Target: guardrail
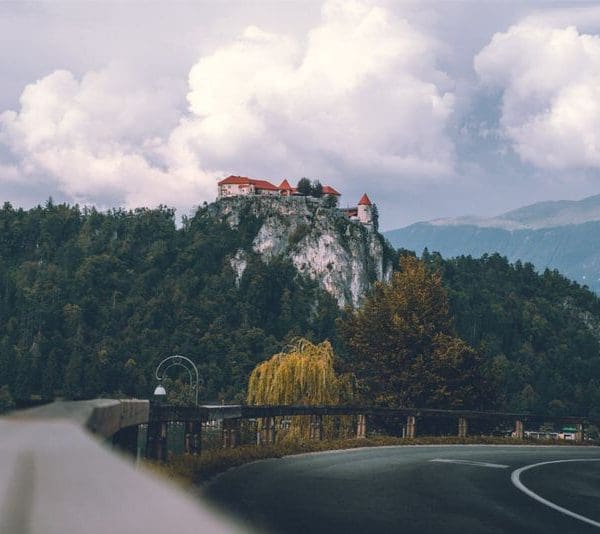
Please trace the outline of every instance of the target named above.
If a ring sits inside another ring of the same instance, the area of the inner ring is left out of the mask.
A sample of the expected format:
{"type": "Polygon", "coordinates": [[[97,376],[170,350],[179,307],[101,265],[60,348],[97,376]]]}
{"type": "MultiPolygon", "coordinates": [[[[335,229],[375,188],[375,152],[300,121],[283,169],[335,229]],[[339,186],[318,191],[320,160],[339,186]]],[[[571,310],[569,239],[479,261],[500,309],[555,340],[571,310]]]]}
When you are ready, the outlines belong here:
{"type": "Polygon", "coordinates": [[[455,421],[456,435],[467,438],[470,424],[494,423],[505,428],[512,427],[512,436],[519,440],[524,438],[525,424],[546,423],[575,425],[575,441],[583,441],[585,424],[600,424],[600,418],[576,416],[554,416],[542,414],[475,411],[471,410],[444,410],[424,408],[391,408],[371,406],[352,406],[260,405],[197,406],[193,407],[152,404],[147,437],[147,456],[166,461],[168,424],[172,422],[183,422],[185,426],[185,453],[200,454],[203,424],[209,421],[222,420],[222,447],[237,447],[241,442],[241,425],[244,420],[255,420],[256,444],[269,444],[274,443],[277,430],[276,418],[283,418],[304,416],[310,418],[310,438],[323,439],[323,417],[352,416],[356,427],[356,438],[364,438],[374,421],[400,421],[404,437],[413,438],[417,436],[418,430],[426,421],[443,419],[455,421]]]}

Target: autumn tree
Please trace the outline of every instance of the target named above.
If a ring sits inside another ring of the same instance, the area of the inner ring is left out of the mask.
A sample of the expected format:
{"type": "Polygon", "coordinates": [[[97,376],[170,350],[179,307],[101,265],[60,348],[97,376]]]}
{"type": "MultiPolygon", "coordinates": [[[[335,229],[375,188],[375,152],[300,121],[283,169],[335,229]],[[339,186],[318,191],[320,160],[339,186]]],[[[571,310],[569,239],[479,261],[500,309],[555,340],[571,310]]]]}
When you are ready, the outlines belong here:
{"type": "Polygon", "coordinates": [[[349,397],[348,381],[337,375],[334,369],[334,353],[329,340],[315,345],[304,338],[296,338],[286,350],[273,356],[255,367],[249,378],[247,400],[248,404],[268,404],[329,405],[338,404],[349,397]]]}
{"type": "Polygon", "coordinates": [[[408,254],[400,258],[400,270],[394,273],[389,283],[376,283],[373,292],[359,310],[349,310],[344,318],[339,321],[340,333],[350,353],[348,364],[356,376],[360,393],[365,399],[384,406],[408,406],[446,408],[480,407],[483,388],[480,357],[469,345],[455,335],[446,292],[439,272],[429,272],[424,262],[408,254]]]}
{"type": "MultiPolygon", "coordinates": [[[[338,376],[334,368],[334,352],[328,340],[318,344],[314,344],[304,338],[296,338],[286,351],[274,355],[268,360],[258,365],[252,372],[249,378],[247,400],[248,404],[285,405],[335,405],[349,401],[352,397],[352,386],[348,376],[338,376]]],[[[307,417],[293,417],[290,429],[286,436],[287,439],[305,438],[308,434],[308,422],[307,417]]],[[[332,434],[334,425],[333,418],[325,418],[324,425],[325,434],[332,434]]],[[[340,426],[349,428],[349,420],[343,420],[340,426]]]]}

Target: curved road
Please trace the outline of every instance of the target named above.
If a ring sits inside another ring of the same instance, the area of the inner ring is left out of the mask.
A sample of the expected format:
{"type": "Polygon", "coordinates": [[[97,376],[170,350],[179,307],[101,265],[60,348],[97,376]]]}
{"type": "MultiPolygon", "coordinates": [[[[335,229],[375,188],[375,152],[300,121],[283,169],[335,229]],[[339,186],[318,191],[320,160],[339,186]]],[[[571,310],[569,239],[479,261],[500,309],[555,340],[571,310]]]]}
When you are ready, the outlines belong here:
{"type": "Polygon", "coordinates": [[[217,478],[207,489],[208,497],[239,516],[248,525],[260,531],[294,533],[373,533],[378,532],[427,533],[573,533],[600,532],[600,447],[516,446],[401,446],[360,449],[303,455],[257,462],[231,470],[217,478]]]}

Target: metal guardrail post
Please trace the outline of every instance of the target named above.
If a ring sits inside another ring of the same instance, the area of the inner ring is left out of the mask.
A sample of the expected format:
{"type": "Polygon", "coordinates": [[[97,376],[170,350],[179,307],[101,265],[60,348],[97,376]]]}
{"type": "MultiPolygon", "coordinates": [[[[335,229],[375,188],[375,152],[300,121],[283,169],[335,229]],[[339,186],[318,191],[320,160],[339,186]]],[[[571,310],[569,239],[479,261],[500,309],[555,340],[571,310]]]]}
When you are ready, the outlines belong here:
{"type": "Polygon", "coordinates": [[[147,444],[147,458],[158,460],[163,462],[167,460],[167,422],[162,422],[150,421],[148,425],[147,444]]]}
{"type": "Polygon", "coordinates": [[[310,421],[309,438],[315,440],[323,440],[323,416],[318,414],[309,416],[310,417],[310,421]]]}
{"type": "Polygon", "coordinates": [[[357,432],[356,437],[359,439],[366,438],[366,415],[362,414],[360,414],[359,416],[358,414],[357,425],[357,432]]]}
{"type": "Polygon", "coordinates": [[[409,415],[408,417],[407,415],[406,433],[406,437],[409,438],[415,438],[416,436],[416,420],[415,416],[409,415]]]}
{"type": "Polygon", "coordinates": [[[514,437],[517,439],[524,439],[524,425],[522,420],[517,419],[515,422],[515,426],[514,437]]]}
{"type": "Polygon", "coordinates": [[[581,443],[584,441],[584,424],[582,423],[577,423],[576,425],[575,440],[576,442],[581,443]]]}
{"type": "Polygon", "coordinates": [[[234,418],[232,419],[224,419],[222,423],[222,444],[223,448],[234,448],[239,445],[240,441],[240,434],[241,418],[234,418]]]}
{"type": "Polygon", "coordinates": [[[189,421],[189,420],[185,422],[185,442],[184,447],[185,453],[195,455],[200,454],[201,450],[201,437],[202,423],[199,421],[189,421]]]}
{"type": "Polygon", "coordinates": [[[458,422],[458,437],[463,438],[467,437],[468,433],[468,420],[464,417],[459,417],[458,422]]]}

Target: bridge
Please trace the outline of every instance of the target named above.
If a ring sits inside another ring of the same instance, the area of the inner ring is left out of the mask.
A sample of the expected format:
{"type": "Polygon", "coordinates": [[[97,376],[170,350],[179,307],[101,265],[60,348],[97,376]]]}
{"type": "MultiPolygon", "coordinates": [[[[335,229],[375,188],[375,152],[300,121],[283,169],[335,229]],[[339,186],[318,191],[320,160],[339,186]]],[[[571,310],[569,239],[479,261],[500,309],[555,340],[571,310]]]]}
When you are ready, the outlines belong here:
{"type": "Polygon", "coordinates": [[[198,501],[134,466],[131,457],[113,453],[112,443],[129,442],[139,426],[148,422],[151,403],[143,400],[101,400],[58,402],[32,409],[16,412],[0,419],[0,534],[94,534],[143,532],[147,534],[162,534],[173,531],[181,534],[246,532],[247,531],[207,506],[199,506],[198,501]]]}
{"type": "Polygon", "coordinates": [[[175,530],[181,534],[197,532],[200,526],[211,533],[245,531],[230,520],[135,467],[132,461],[114,453],[114,449],[139,454],[140,427],[146,428],[146,457],[167,461],[167,438],[172,422],[185,427],[184,450],[187,454],[202,454],[202,433],[210,428],[220,433],[220,446],[226,448],[240,446],[242,423],[253,430],[252,443],[267,445],[274,443],[282,418],[307,417],[310,422],[310,439],[323,439],[323,417],[350,417],[357,438],[367,437],[371,427],[384,420],[398,426],[404,436],[409,438],[425,434],[428,422],[441,420],[454,422],[456,436],[466,437],[473,426],[512,428],[515,439],[524,439],[524,425],[542,422],[573,425],[576,429],[575,440],[583,442],[585,424],[600,424],[600,419],[512,413],[359,406],[262,406],[228,405],[173,406],[132,399],[122,400],[99,399],[90,401],[58,402],[0,417],[0,534],[28,534],[130,532],[162,533],[175,530]]]}

